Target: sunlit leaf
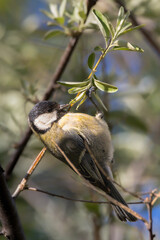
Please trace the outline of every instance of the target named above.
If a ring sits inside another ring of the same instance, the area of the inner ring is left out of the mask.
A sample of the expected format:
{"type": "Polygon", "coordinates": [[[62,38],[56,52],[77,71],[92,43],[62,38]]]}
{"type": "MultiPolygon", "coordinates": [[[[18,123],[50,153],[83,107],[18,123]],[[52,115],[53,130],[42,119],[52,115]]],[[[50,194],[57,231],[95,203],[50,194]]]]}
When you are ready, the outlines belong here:
{"type": "Polygon", "coordinates": [[[129,42],[121,40],[117,40],[114,44],[113,48],[111,49],[114,50],[119,50],[134,51],[143,52],[145,51],[141,48],[137,46],[132,44],[129,42]]]}
{"type": "Polygon", "coordinates": [[[134,26],[136,27],[129,28],[125,30],[122,29],[122,31],[120,31],[119,36],[120,36],[129,32],[132,31],[139,29],[145,26],[143,23],[142,25],[134,26]]]}
{"type": "Polygon", "coordinates": [[[85,86],[83,87],[74,87],[68,90],[68,93],[71,94],[75,94],[81,92],[88,89],[86,89],[86,86],[85,86]]]}
{"type": "Polygon", "coordinates": [[[50,10],[54,17],[55,18],[59,17],[58,8],[56,4],[50,4],[49,6],[50,10]]]}
{"type": "Polygon", "coordinates": [[[87,86],[90,81],[88,80],[81,82],[64,82],[60,81],[56,82],[58,83],[65,86],[72,87],[80,87],[87,86]]]}
{"type": "Polygon", "coordinates": [[[110,30],[110,31],[112,38],[113,38],[115,34],[115,30],[111,22],[109,22],[110,30]]]}
{"type": "Polygon", "coordinates": [[[116,86],[108,84],[109,83],[105,83],[98,80],[94,79],[94,83],[95,85],[99,90],[111,93],[116,92],[118,89],[116,86]]]}
{"type": "Polygon", "coordinates": [[[119,10],[118,15],[116,26],[117,29],[118,27],[119,26],[121,21],[124,17],[124,8],[121,6],[119,10]]]}
{"type": "Polygon", "coordinates": [[[92,69],[94,65],[95,59],[95,53],[91,53],[88,58],[88,65],[90,69],[92,69]]]}
{"type": "Polygon", "coordinates": [[[127,20],[130,14],[129,10],[125,15],[124,13],[124,9],[122,6],[119,11],[117,22],[116,29],[116,33],[120,33],[118,32],[122,30],[121,29],[126,25],[124,24],[128,24],[127,20]]]}
{"type": "Polygon", "coordinates": [[[84,96],[76,108],[77,111],[78,109],[86,100],[88,98],[86,94],[84,96]]]}
{"type": "Polygon", "coordinates": [[[110,27],[109,23],[107,19],[102,13],[97,10],[94,9],[93,12],[98,20],[98,24],[101,31],[105,39],[105,42],[110,36],[110,27]]]}
{"type": "Polygon", "coordinates": [[[85,90],[84,92],[82,92],[79,94],[73,99],[68,103],[72,106],[77,102],[81,100],[86,94],[85,90]]]}
{"type": "Polygon", "coordinates": [[[59,8],[59,16],[62,17],[63,17],[65,10],[66,6],[66,2],[68,1],[64,0],[61,2],[61,4],[59,8]]]}
{"type": "Polygon", "coordinates": [[[60,34],[65,34],[60,30],[51,30],[49,31],[45,34],[44,39],[48,39],[60,34]]]}

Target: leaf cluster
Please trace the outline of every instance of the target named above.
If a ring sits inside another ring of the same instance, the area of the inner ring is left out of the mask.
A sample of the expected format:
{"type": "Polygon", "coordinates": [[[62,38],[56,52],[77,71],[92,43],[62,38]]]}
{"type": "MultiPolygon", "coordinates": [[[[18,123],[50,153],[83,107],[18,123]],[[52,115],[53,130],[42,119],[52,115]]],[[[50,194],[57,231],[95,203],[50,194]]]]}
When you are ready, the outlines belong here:
{"type": "Polygon", "coordinates": [[[59,7],[55,4],[51,4],[49,5],[50,11],[42,10],[41,11],[51,20],[47,22],[47,25],[53,28],[46,33],[44,37],[45,39],[49,39],[57,35],[65,35],[74,37],[74,36],[78,35],[82,32],[85,27],[85,22],[87,10],[84,1],[78,1],[76,2],[72,12],[66,10],[67,3],[67,0],[63,0],[59,6],[59,7]]]}
{"type": "Polygon", "coordinates": [[[97,100],[104,109],[107,110],[105,106],[100,98],[97,93],[97,89],[104,92],[112,93],[117,91],[118,89],[117,87],[107,83],[100,81],[97,77],[95,73],[98,66],[101,61],[106,55],[109,51],[123,50],[130,51],[143,52],[143,49],[129,42],[120,39],[118,38],[127,33],[137,29],[141,27],[141,26],[132,27],[132,23],[128,22],[129,12],[125,13],[123,7],[120,7],[115,28],[110,21],[99,11],[94,9],[93,12],[94,16],[96,17],[97,23],[105,41],[105,49],[101,46],[96,46],[94,50],[96,51],[100,51],[101,53],[100,57],[95,64],[95,54],[93,51],[88,58],[88,66],[91,70],[91,72],[87,79],[81,82],[58,82],[61,84],[68,87],[72,88],[68,90],[69,94],[77,94],[75,98],[70,101],[71,106],[80,101],[77,108],[87,99],[88,95],[88,91],[94,87],[94,91],[92,91],[93,95],[95,96],[97,100]]]}

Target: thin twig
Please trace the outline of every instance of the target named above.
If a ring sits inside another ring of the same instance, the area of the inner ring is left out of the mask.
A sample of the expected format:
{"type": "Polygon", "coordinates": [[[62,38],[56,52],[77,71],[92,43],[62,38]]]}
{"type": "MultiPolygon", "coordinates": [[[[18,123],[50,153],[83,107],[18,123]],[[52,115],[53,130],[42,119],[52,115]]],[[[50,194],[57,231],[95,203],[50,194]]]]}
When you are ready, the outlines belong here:
{"type": "Polygon", "coordinates": [[[149,235],[149,239],[152,240],[154,239],[156,235],[153,233],[153,225],[152,210],[153,206],[152,205],[152,201],[154,196],[154,192],[153,190],[150,194],[150,197],[149,197],[145,199],[149,202],[145,205],[147,205],[149,216],[149,222],[148,227],[149,235]]]}
{"type": "MultiPolygon", "coordinates": [[[[77,202],[87,203],[96,204],[110,204],[110,202],[106,201],[108,202],[104,201],[99,201],[87,200],[79,199],[71,198],[66,196],[53,193],[37,188],[27,186],[22,190],[27,190],[40,192],[48,195],[51,196],[67,200],[77,202]]],[[[138,202],[128,202],[128,204],[145,204],[145,203],[141,201],[136,201],[138,202]]]]}
{"type": "MultiPolygon", "coordinates": [[[[82,34],[81,32],[79,35],[70,38],[68,45],[65,50],[56,69],[56,71],[53,76],[47,89],[42,99],[43,100],[47,100],[51,97],[54,92],[55,88],[56,89],[55,85],[58,80],[60,79],[68,64],[74,50],[82,34]]],[[[7,166],[5,172],[5,176],[8,177],[9,177],[18,161],[26,146],[32,134],[32,132],[30,128],[28,128],[26,132],[18,144],[17,143],[18,147],[12,156],[10,161],[7,166]]],[[[87,0],[87,17],[91,9],[96,3],[99,0],[87,0]]]]}
{"type": "Polygon", "coordinates": [[[31,166],[30,167],[28,171],[27,172],[26,176],[22,179],[21,183],[20,183],[15,191],[12,196],[15,199],[20,193],[20,192],[24,190],[28,181],[30,177],[34,171],[35,169],[38,165],[42,159],[43,155],[44,156],[46,150],[45,146],[38,155],[31,166]]]}

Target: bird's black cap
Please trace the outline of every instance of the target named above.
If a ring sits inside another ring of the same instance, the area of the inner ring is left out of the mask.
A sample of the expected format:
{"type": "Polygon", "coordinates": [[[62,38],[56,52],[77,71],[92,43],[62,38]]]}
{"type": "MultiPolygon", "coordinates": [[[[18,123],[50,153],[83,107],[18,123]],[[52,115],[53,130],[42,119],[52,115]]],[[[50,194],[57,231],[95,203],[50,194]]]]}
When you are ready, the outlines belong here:
{"type": "Polygon", "coordinates": [[[31,128],[35,130],[38,133],[42,133],[42,134],[46,132],[47,130],[48,129],[44,130],[41,130],[36,127],[34,123],[35,119],[39,116],[45,113],[50,113],[56,110],[58,111],[60,109],[60,105],[58,103],[50,101],[42,101],[38,103],[33,107],[28,116],[29,118],[29,122],[31,126],[31,128]]]}
{"type": "Polygon", "coordinates": [[[36,118],[40,115],[45,113],[49,113],[55,111],[53,110],[57,110],[60,109],[60,105],[58,103],[50,101],[42,101],[38,103],[32,108],[32,109],[29,114],[29,120],[32,124],[36,118]]]}

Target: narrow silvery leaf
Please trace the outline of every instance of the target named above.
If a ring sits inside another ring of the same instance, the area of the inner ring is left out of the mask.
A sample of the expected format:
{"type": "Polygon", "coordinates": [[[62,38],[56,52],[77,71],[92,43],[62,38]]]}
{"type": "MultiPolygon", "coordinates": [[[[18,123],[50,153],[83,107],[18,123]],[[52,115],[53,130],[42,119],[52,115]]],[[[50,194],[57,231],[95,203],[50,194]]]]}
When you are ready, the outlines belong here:
{"type": "Polygon", "coordinates": [[[58,83],[65,86],[72,87],[80,87],[87,86],[89,82],[89,80],[85,80],[87,81],[79,82],[64,82],[60,81],[56,82],[58,83]]]}
{"type": "Polygon", "coordinates": [[[101,99],[98,95],[99,94],[93,93],[99,103],[104,109],[106,111],[108,111],[106,107],[101,99]]]}
{"type": "Polygon", "coordinates": [[[85,94],[80,102],[76,108],[77,111],[79,107],[86,101],[87,97],[87,95],[85,94]]]}
{"type": "Polygon", "coordinates": [[[144,27],[144,24],[136,26],[135,27],[129,28],[125,30],[122,29],[122,31],[120,31],[119,36],[120,36],[127,33],[141,28],[144,27]]]}
{"type": "Polygon", "coordinates": [[[49,5],[50,9],[50,10],[54,17],[55,18],[59,17],[57,5],[55,4],[51,4],[49,5]]]}
{"type": "Polygon", "coordinates": [[[124,16],[124,8],[122,7],[120,7],[118,14],[117,22],[116,27],[117,29],[119,25],[124,16]]]}
{"type": "Polygon", "coordinates": [[[63,0],[59,8],[59,16],[62,17],[63,17],[65,10],[66,6],[66,2],[68,1],[64,0],[63,0]]]}
{"type": "Polygon", "coordinates": [[[111,34],[110,33],[110,28],[109,23],[107,19],[102,13],[97,10],[94,9],[93,12],[98,20],[98,24],[101,31],[105,39],[105,41],[109,38],[111,34]]]}
{"type": "Polygon", "coordinates": [[[88,87],[85,86],[83,87],[74,87],[68,90],[69,95],[70,94],[74,94],[79,93],[88,89],[85,89],[88,87]]]}
{"type": "Polygon", "coordinates": [[[143,52],[145,51],[141,48],[135,45],[131,44],[132,43],[125,41],[119,40],[115,42],[113,47],[112,50],[119,50],[134,51],[143,52]]]}

